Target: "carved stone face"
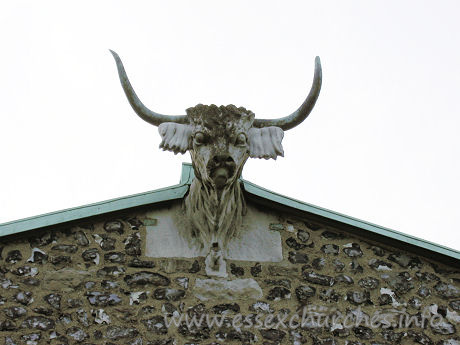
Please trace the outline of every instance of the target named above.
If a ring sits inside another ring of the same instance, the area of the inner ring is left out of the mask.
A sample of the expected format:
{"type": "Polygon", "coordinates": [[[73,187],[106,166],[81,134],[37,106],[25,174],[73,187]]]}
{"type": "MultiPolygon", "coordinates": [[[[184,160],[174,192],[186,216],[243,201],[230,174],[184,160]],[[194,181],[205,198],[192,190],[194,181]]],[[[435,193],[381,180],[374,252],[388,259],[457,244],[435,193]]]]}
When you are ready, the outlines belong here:
{"type": "Polygon", "coordinates": [[[283,136],[283,129],[274,126],[259,128],[253,127],[254,115],[251,111],[231,105],[226,106],[206,105],[200,105],[187,109],[187,118],[190,124],[182,124],[170,122],[166,122],[159,125],[159,132],[162,138],[160,148],[178,153],[184,153],[189,149],[196,177],[208,186],[219,190],[224,188],[240,177],[244,164],[249,157],[255,158],[274,159],[279,155],[284,155],[281,143],[283,136]]]}
{"type": "Polygon", "coordinates": [[[221,189],[228,185],[240,177],[244,164],[250,156],[248,135],[254,119],[254,114],[246,109],[233,106],[224,106],[218,107],[213,105],[209,106],[199,105],[189,109],[188,108],[187,113],[193,128],[190,138],[189,148],[197,177],[205,183],[211,184],[217,189],[221,189]]]}

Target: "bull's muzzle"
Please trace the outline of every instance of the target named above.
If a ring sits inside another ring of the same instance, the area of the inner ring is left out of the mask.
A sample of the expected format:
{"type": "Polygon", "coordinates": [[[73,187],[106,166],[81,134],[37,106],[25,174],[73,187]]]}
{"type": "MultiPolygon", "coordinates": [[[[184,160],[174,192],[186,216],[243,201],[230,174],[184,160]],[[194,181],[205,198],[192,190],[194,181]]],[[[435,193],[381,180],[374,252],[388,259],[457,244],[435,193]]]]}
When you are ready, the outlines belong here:
{"type": "Polygon", "coordinates": [[[215,155],[209,162],[207,166],[208,175],[213,181],[217,188],[220,189],[224,187],[234,175],[236,170],[236,164],[234,160],[230,155],[226,154],[222,154],[220,155],[215,155]]]}

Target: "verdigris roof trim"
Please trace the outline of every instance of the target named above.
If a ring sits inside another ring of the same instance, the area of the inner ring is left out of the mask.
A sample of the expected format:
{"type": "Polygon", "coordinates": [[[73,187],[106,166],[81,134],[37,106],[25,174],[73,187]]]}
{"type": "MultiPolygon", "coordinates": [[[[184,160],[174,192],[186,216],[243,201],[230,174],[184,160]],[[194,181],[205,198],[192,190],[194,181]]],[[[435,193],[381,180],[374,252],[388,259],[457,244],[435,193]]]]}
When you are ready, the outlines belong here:
{"type": "Polygon", "coordinates": [[[249,193],[271,201],[300,211],[307,212],[345,224],[365,230],[369,231],[376,234],[400,241],[454,258],[460,260],[460,251],[459,251],[406,234],[387,228],[364,221],[323,208],[313,205],[288,197],[270,191],[247,181],[243,180],[245,191],[249,193]]]}
{"type": "MultiPolygon", "coordinates": [[[[152,191],[73,208],[1,224],[0,225],[0,237],[77,220],[131,208],[167,201],[181,199],[185,196],[194,177],[191,163],[183,163],[180,183],[177,185],[152,191]]],[[[272,192],[248,181],[242,180],[246,193],[272,202],[298,211],[309,213],[376,234],[399,241],[456,259],[460,261],[460,251],[443,246],[390,229],[351,217],[272,192]]]]}
{"type": "Polygon", "coordinates": [[[173,186],[152,191],[133,195],[68,209],[32,217],[6,223],[0,225],[0,237],[31,230],[64,223],[76,220],[131,208],[161,202],[179,199],[183,198],[187,192],[190,184],[193,179],[193,172],[190,166],[184,164],[182,171],[180,184],[173,186]]]}

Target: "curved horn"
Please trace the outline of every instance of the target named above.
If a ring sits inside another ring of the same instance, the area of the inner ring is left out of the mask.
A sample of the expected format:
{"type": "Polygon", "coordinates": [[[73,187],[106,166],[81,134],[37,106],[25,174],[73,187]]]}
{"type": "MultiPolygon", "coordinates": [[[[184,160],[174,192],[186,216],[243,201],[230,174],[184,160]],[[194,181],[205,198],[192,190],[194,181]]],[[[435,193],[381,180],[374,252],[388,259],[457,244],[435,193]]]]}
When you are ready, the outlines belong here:
{"type": "Polygon", "coordinates": [[[157,126],[164,122],[188,123],[187,117],[185,115],[177,116],[163,115],[152,111],[145,106],[140,100],[136,94],[128,78],[125,70],[120,58],[116,52],[110,50],[116,62],[117,67],[120,80],[121,84],[130,104],[135,112],[144,120],[149,123],[157,126]]]}
{"type": "Polygon", "coordinates": [[[259,127],[275,126],[279,127],[285,131],[293,128],[298,125],[305,120],[312,110],[315,104],[320,92],[322,81],[322,72],[320,58],[317,56],[315,59],[315,67],[314,78],[312,86],[310,91],[306,99],[300,107],[294,112],[290,115],[282,118],[276,119],[255,119],[253,125],[255,127],[259,127]]]}

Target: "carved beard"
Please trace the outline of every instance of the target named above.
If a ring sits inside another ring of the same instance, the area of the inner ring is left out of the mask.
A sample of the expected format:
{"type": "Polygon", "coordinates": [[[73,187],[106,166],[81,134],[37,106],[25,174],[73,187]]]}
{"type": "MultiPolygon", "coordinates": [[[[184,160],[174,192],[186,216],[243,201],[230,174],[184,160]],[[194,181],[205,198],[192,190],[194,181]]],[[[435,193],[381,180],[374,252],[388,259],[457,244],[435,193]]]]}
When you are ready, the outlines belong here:
{"type": "Polygon", "coordinates": [[[191,221],[192,229],[191,237],[202,247],[209,247],[215,242],[219,243],[220,248],[225,248],[231,238],[237,236],[242,223],[242,218],[246,211],[246,207],[244,198],[240,183],[238,178],[241,174],[243,163],[226,186],[218,192],[214,186],[207,181],[203,181],[199,175],[192,183],[188,195],[185,200],[185,211],[187,218],[191,221]]]}

